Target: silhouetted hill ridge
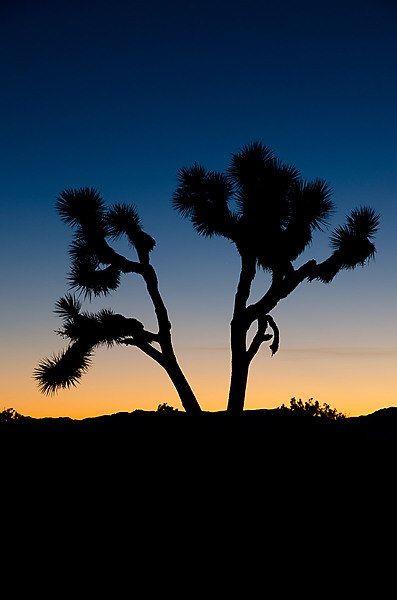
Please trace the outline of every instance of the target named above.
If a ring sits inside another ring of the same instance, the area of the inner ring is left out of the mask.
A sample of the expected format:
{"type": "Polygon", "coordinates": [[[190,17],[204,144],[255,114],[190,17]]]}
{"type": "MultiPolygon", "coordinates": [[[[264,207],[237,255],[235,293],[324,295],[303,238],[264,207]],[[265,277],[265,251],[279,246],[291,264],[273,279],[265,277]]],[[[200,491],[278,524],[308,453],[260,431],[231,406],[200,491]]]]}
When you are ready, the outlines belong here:
{"type": "Polygon", "coordinates": [[[182,411],[173,411],[167,412],[136,410],[132,412],[121,412],[78,420],[67,417],[52,417],[36,418],[25,416],[13,422],[0,425],[0,436],[18,435],[18,433],[34,436],[72,434],[76,435],[103,434],[128,435],[128,437],[184,435],[231,436],[238,434],[253,436],[262,442],[268,435],[273,439],[277,437],[291,437],[298,438],[301,434],[333,437],[384,441],[397,440],[397,406],[381,409],[367,415],[352,417],[336,421],[275,409],[266,409],[246,410],[240,417],[233,417],[225,411],[204,412],[193,417],[182,411]]]}
{"type": "Polygon", "coordinates": [[[67,490],[77,498],[84,493],[91,497],[107,498],[110,503],[121,497],[130,502],[132,492],[134,499],[171,495],[176,507],[188,491],[205,504],[217,494],[225,498],[236,497],[243,490],[253,498],[262,499],[264,489],[271,490],[271,497],[293,493],[295,498],[319,493],[320,489],[346,494],[346,490],[366,494],[369,487],[378,490],[395,486],[393,477],[397,456],[397,407],[390,407],[371,414],[335,421],[271,409],[246,410],[240,417],[232,417],[223,411],[190,416],[181,411],[166,412],[135,410],[77,420],[66,417],[36,419],[28,416],[0,426],[0,450],[7,459],[3,465],[3,476],[11,480],[7,487],[45,490],[51,497],[56,487],[61,495],[67,490]]]}

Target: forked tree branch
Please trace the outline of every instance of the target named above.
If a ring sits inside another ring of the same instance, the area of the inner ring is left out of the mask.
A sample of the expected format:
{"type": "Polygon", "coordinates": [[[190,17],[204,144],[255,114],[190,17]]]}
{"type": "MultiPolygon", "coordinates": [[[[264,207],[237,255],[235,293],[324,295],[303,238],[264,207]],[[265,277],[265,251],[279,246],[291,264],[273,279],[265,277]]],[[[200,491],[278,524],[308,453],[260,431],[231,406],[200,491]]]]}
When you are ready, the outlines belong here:
{"type": "Polygon", "coordinates": [[[260,300],[253,304],[247,307],[247,318],[249,325],[261,317],[261,315],[269,313],[273,310],[280,300],[288,296],[304,279],[308,278],[314,273],[316,266],[316,260],[310,260],[299,268],[288,273],[285,277],[280,280],[274,278],[268,290],[260,300]]]}

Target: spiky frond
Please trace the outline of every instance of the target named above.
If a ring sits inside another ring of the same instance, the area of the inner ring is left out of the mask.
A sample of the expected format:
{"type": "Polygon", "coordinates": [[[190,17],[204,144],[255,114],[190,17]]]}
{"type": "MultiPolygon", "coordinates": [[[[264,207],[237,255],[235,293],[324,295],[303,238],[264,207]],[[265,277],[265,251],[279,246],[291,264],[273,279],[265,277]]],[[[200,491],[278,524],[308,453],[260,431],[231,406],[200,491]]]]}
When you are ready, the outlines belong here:
{"type": "Polygon", "coordinates": [[[241,215],[255,222],[259,221],[269,227],[275,228],[284,226],[288,213],[288,192],[298,179],[299,174],[295,167],[283,163],[275,157],[269,148],[258,142],[245,147],[237,154],[233,155],[227,173],[229,181],[234,185],[238,207],[241,215]]]}
{"type": "Polygon", "coordinates": [[[141,219],[139,216],[135,205],[128,205],[124,203],[120,204],[115,204],[108,210],[106,218],[109,228],[109,234],[112,239],[118,239],[124,235],[129,235],[132,231],[133,235],[136,231],[141,230],[141,219]]]}
{"type": "Polygon", "coordinates": [[[80,341],[92,346],[92,347],[104,344],[110,346],[121,338],[129,334],[124,323],[125,318],[121,315],[116,315],[111,309],[103,309],[96,313],[90,313],[86,311],[80,314],[74,319],[65,320],[63,327],[59,333],[73,341],[80,341]]]}
{"type": "Polygon", "coordinates": [[[95,314],[98,325],[98,343],[109,345],[116,343],[120,343],[125,337],[139,338],[143,335],[144,329],[144,325],[136,319],[132,318],[127,318],[120,314],[115,314],[108,309],[104,309],[95,314]]]}
{"type": "Polygon", "coordinates": [[[197,232],[206,237],[211,237],[215,235],[221,235],[228,238],[232,237],[232,233],[235,222],[235,217],[229,209],[228,204],[232,194],[232,187],[224,174],[214,171],[208,171],[197,164],[192,167],[181,169],[178,174],[178,180],[179,184],[173,196],[172,203],[174,208],[184,216],[189,218],[197,232]]]}
{"type": "Polygon", "coordinates": [[[58,332],[60,335],[73,341],[80,341],[84,340],[87,344],[93,347],[97,344],[100,337],[98,334],[98,322],[95,314],[85,311],[80,313],[74,317],[64,318],[63,326],[58,332]]]}
{"type": "Polygon", "coordinates": [[[113,250],[103,241],[104,248],[93,247],[83,239],[76,239],[71,245],[69,251],[72,261],[71,267],[68,276],[71,288],[77,288],[87,297],[98,296],[102,294],[106,295],[117,288],[120,282],[120,271],[118,267],[111,263],[113,250]],[[101,264],[108,264],[106,268],[101,268],[101,264]]]}
{"type": "Polygon", "coordinates": [[[237,239],[234,240],[240,253],[254,253],[257,257],[258,264],[266,270],[271,270],[281,263],[286,262],[283,253],[283,242],[281,234],[287,224],[290,211],[288,197],[291,189],[299,179],[299,174],[295,167],[283,163],[275,157],[270,149],[262,144],[257,142],[244,147],[238,154],[233,155],[227,171],[228,181],[233,185],[238,211],[239,222],[237,239]]]}
{"type": "Polygon", "coordinates": [[[114,253],[105,240],[108,234],[104,202],[97,191],[92,188],[81,188],[76,190],[70,189],[63,191],[57,199],[56,207],[63,220],[75,228],[75,237],[70,252],[72,258],[88,252],[92,255],[95,255],[100,262],[104,264],[111,264],[114,253]]]}
{"type": "MultiPolygon", "coordinates": [[[[73,342],[84,342],[85,345],[92,347],[103,344],[110,346],[121,341],[124,337],[141,337],[144,331],[144,327],[142,323],[135,319],[131,318],[127,318],[120,314],[116,314],[110,309],[103,309],[95,313],[91,313],[87,311],[70,314],[68,306],[61,316],[63,317],[63,326],[58,332],[59,334],[73,342]]],[[[61,299],[58,304],[65,304],[65,299],[61,299]]]]}
{"type": "Polygon", "coordinates": [[[100,262],[96,254],[92,248],[88,244],[82,235],[77,235],[72,242],[69,247],[69,254],[73,262],[76,261],[84,261],[89,258],[95,258],[98,264],[100,262]]]}
{"type": "Polygon", "coordinates": [[[73,319],[77,317],[80,313],[82,306],[81,302],[76,299],[76,297],[70,294],[66,294],[65,297],[60,298],[56,303],[54,312],[62,318],[67,319],[73,319]]]}
{"type": "Polygon", "coordinates": [[[106,209],[105,204],[98,191],[94,188],[82,187],[78,189],[65,189],[59,196],[56,201],[55,207],[62,220],[73,227],[78,225],[83,226],[96,221],[97,223],[102,222],[106,209]]]}
{"type": "Polygon", "coordinates": [[[184,217],[189,218],[193,215],[197,204],[202,198],[206,199],[207,194],[206,190],[207,174],[207,170],[203,167],[196,164],[191,168],[184,167],[179,170],[177,174],[177,182],[178,184],[171,201],[173,207],[184,217]]]}
{"type": "Polygon", "coordinates": [[[224,175],[217,172],[209,172],[206,178],[206,194],[196,206],[192,216],[192,222],[194,227],[198,233],[206,237],[211,237],[215,235],[222,235],[228,238],[232,236],[234,217],[229,209],[228,204],[231,193],[230,187],[224,175]]]}
{"type": "Polygon", "coordinates": [[[351,214],[348,216],[345,224],[336,228],[330,238],[330,245],[334,251],[330,258],[318,265],[312,279],[318,279],[328,284],[340,270],[348,270],[356,268],[358,266],[363,266],[370,260],[374,258],[376,250],[374,244],[370,241],[374,236],[378,228],[380,216],[371,208],[363,207],[352,210],[351,214]]]}
{"type": "Polygon", "coordinates": [[[317,230],[321,231],[328,226],[330,216],[335,212],[335,206],[331,199],[332,191],[329,185],[323,180],[316,179],[309,182],[298,180],[289,193],[289,203],[290,207],[289,224],[299,224],[304,223],[308,225],[311,230],[317,230]]]}
{"type": "Polygon", "coordinates": [[[116,315],[111,309],[103,309],[91,316],[95,325],[95,335],[97,344],[103,344],[109,347],[118,342],[124,337],[126,336],[124,322],[124,317],[121,315],[116,315]]]}
{"type": "Polygon", "coordinates": [[[293,261],[311,244],[313,231],[317,229],[321,231],[328,225],[329,217],[334,211],[334,205],[331,199],[332,191],[326,182],[317,179],[310,182],[306,182],[301,180],[297,181],[291,189],[288,196],[289,208],[289,214],[287,222],[280,238],[280,253],[285,255],[288,260],[293,261]]]}
{"type": "Polygon", "coordinates": [[[155,240],[149,235],[142,230],[140,217],[135,206],[123,203],[113,205],[107,212],[106,218],[109,236],[113,239],[118,239],[124,235],[126,235],[130,243],[138,250],[145,250],[148,252],[152,251],[155,245],[155,240]]]}
{"type": "Polygon", "coordinates": [[[375,255],[375,245],[370,241],[374,236],[378,228],[380,216],[371,208],[363,207],[352,210],[346,221],[345,225],[337,227],[330,237],[330,244],[334,251],[339,254],[341,258],[342,268],[353,268],[358,265],[363,265],[375,255]]]}
{"type": "Polygon", "coordinates": [[[377,231],[379,226],[380,215],[375,213],[374,209],[369,207],[364,206],[352,210],[350,215],[347,218],[347,224],[352,234],[359,238],[365,238],[372,239],[377,231]]]}
{"type": "Polygon", "coordinates": [[[233,154],[227,171],[227,175],[230,181],[236,186],[245,188],[249,187],[262,178],[264,166],[270,163],[274,157],[273,151],[262,143],[255,142],[244,146],[238,153],[233,154]]]}
{"type": "Polygon", "coordinates": [[[48,395],[55,393],[59,389],[69,388],[76,385],[90,366],[92,353],[92,348],[80,342],[75,342],[65,350],[56,355],[41,361],[35,370],[33,375],[38,383],[41,392],[48,395]]]}
{"type": "Polygon", "coordinates": [[[77,288],[83,293],[85,297],[91,298],[93,296],[106,295],[117,289],[120,283],[120,272],[118,268],[112,265],[102,269],[98,268],[98,262],[92,257],[82,261],[76,261],[73,263],[68,276],[71,288],[77,288]]]}
{"type": "Polygon", "coordinates": [[[341,268],[347,269],[354,268],[359,265],[364,265],[368,259],[374,258],[375,252],[375,247],[373,243],[365,237],[355,235],[347,225],[337,227],[331,236],[330,241],[330,245],[334,248],[336,253],[340,256],[341,268]]]}

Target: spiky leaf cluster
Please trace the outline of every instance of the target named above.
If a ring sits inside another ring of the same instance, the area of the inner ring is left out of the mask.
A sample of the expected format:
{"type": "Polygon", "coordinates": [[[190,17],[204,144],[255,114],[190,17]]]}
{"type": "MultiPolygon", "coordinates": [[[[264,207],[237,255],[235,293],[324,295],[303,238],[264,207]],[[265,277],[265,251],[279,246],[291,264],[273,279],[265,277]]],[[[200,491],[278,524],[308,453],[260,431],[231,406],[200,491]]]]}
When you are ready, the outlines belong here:
{"type": "Polygon", "coordinates": [[[198,233],[206,237],[219,235],[233,240],[233,232],[236,221],[235,215],[229,208],[229,203],[232,197],[233,188],[225,175],[214,171],[208,171],[202,166],[196,164],[190,168],[182,168],[178,175],[178,186],[173,196],[172,203],[174,208],[180,212],[184,217],[190,218],[194,227],[198,233]]]}
{"type": "MultiPolygon", "coordinates": [[[[101,261],[97,253],[93,251],[85,240],[77,239],[71,245],[69,252],[72,259],[71,266],[68,277],[71,287],[79,289],[86,297],[97,296],[102,294],[106,295],[119,287],[121,272],[117,265],[111,263],[104,267],[104,259],[101,261]]],[[[109,261],[113,260],[112,259],[109,248],[109,261]]]]}
{"type": "Polygon", "coordinates": [[[141,220],[134,205],[128,205],[124,204],[114,204],[109,210],[107,214],[107,222],[109,234],[112,239],[118,239],[125,234],[131,245],[135,247],[138,251],[143,250],[148,252],[152,251],[155,245],[155,240],[141,229],[141,220]]]}
{"type": "Polygon", "coordinates": [[[361,207],[352,210],[351,214],[347,216],[346,223],[342,226],[338,226],[331,235],[330,240],[330,244],[333,251],[332,255],[325,261],[317,266],[312,279],[318,279],[326,283],[331,282],[337,273],[341,270],[348,270],[353,269],[358,266],[364,266],[368,260],[373,259],[376,251],[372,240],[378,228],[380,216],[371,208],[367,207],[361,207]]]}
{"type": "Polygon", "coordinates": [[[143,324],[137,320],[132,318],[127,318],[120,314],[115,313],[109,309],[102,309],[94,314],[87,311],[81,311],[81,303],[73,296],[68,294],[57,302],[55,311],[63,320],[63,327],[57,332],[62,336],[74,342],[81,342],[91,347],[97,346],[103,344],[110,346],[116,343],[120,343],[125,337],[136,337],[142,335],[144,328],[143,324]]]}
{"type": "Polygon", "coordinates": [[[59,389],[69,388],[76,385],[84,374],[88,369],[91,363],[91,358],[93,350],[90,346],[81,342],[74,342],[67,349],[40,362],[34,372],[34,377],[38,383],[40,391],[48,395],[54,393],[59,389]]]}
{"type": "Polygon", "coordinates": [[[145,256],[153,249],[155,242],[149,235],[142,230],[139,217],[135,207],[124,204],[116,204],[108,209],[98,191],[93,188],[65,189],[56,200],[56,208],[63,221],[74,228],[75,236],[70,248],[70,254],[72,263],[69,278],[72,288],[77,288],[87,296],[106,294],[118,288],[122,271],[117,255],[109,245],[107,240],[115,240],[125,235],[129,241],[136,249],[140,257],[145,256]]]}
{"type": "MultiPolygon", "coordinates": [[[[327,227],[334,208],[331,189],[325,181],[319,179],[304,181],[295,167],[281,162],[268,147],[256,142],[242,148],[240,152],[233,155],[225,173],[211,172],[198,165],[180,170],[178,174],[178,185],[173,197],[173,206],[183,216],[190,219],[197,232],[205,236],[219,235],[232,240],[241,254],[255,257],[257,264],[264,269],[283,274],[290,271],[292,264],[311,243],[315,230],[321,231],[327,227]]],[[[318,278],[326,282],[330,280],[338,270],[357,266],[373,256],[375,249],[370,239],[377,228],[379,217],[370,209],[366,207],[354,210],[344,226],[337,228],[331,238],[334,254],[322,270],[317,271],[318,278]]]]}
{"type": "Polygon", "coordinates": [[[76,385],[82,376],[89,368],[92,355],[96,347],[103,345],[110,346],[121,343],[125,340],[140,339],[144,331],[144,325],[134,318],[127,318],[108,309],[103,309],[95,313],[90,313],[86,311],[81,311],[81,303],[73,296],[68,294],[56,303],[55,312],[63,319],[63,324],[58,333],[71,342],[68,348],[60,353],[44,360],[40,363],[35,371],[34,376],[37,381],[42,392],[50,394],[60,388],[64,388],[76,385]]]}
{"type": "Polygon", "coordinates": [[[56,201],[56,208],[63,221],[67,224],[82,230],[87,229],[104,230],[106,208],[105,204],[99,193],[96,189],[85,187],[86,188],[73,189],[69,188],[62,191],[56,201]]]}
{"type": "Polygon", "coordinates": [[[321,181],[304,182],[295,167],[283,163],[273,155],[272,151],[261,143],[253,143],[232,156],[229,166],[225,173],[210,172],[199,166],[181,169],[178,175],[178,186],[173,197],[173,206],[185,217],[189,217],[198,233],[208,236],[221,235],[232,240],[241,254],[248,253],[255,256],[259,265],[266,269],[276,269],[279,265],[294,260],[311,241],[313,231],[326,225],[333,209],[328,186],[321,181]]]}

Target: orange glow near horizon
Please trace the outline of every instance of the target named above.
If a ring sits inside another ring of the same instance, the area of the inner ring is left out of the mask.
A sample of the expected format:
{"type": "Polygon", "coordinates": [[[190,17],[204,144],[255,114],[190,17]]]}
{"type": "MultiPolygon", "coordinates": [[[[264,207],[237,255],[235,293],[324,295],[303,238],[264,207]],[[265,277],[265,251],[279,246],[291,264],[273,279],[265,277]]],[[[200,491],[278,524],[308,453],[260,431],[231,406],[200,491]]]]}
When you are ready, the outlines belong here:
{"type": "MultiPolygon", "coordinates": [[[[246,397],[245,409],[274,408],[283,404],[289,405],[289,400],[293,397],[304,399],[313,398],[351,416],[370,413],[382,408],[397,405],[394,384],[395,352],[383,355],[328,352],[284,350],[272,358],[264,351],[260,352],[251,366],[246,397]]],[[[26,369],[24,377],[20,376],[20,364],[15,370],[14,378],[19,378],[18,390],[12,383],[3,383],[3,408],[12,407],[20,413],[38,418],[48,416],[52,417],[65,416],[77,419],[121,412],[132,412],[137,409],[152,411],[163,401],[183,411],[179,398],[165,372],[157,364],[138,352],[123,354],[123,349],[98,352],[89,371],[78,386],[69,390],[62,390],[52,397],[40,394],[31,375],[31,370],[26,369]]],[[[180,364],[204,411],[226,410],[229,380],[229,353],[227,349],[210,348],[198,350],[184,348],[179,354],[183,357],[180,364]]]]}

